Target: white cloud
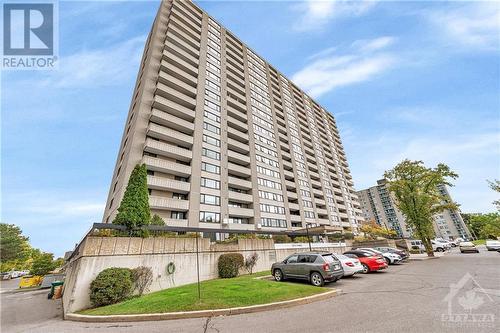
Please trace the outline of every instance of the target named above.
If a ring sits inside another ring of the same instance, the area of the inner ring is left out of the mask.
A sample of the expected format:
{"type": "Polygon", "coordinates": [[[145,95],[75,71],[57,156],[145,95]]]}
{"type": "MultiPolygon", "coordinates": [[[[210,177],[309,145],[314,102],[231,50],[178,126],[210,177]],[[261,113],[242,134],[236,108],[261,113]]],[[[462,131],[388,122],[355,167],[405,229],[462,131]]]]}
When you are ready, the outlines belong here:
{"type": "Polygon", "coordinates": [[[374,6],[376,2],[363,0],[356,1],[342,0],[306,0],[298,5],[294,5],[294,9],[303,14],[298,19],[294,27],[295,30],[300,31],[321,30],[329,22],[336,17],[347,16],[360,16],[366,13],[374,6]]]}
{"type": "Polygon", "coordinates": [[[366,81],[394,66],[396,62],[396,58],[393,54],[381,51],[396,40],[392,37],[386,36],[370,40],[361,40],[354,42],[349,50],[348,54],[340,55],[336,55],[333,48],[329,48],[316,54],[312,58],[312,62],[293,75],[292,80],[314,97],[318,97],[336,88],[366,81]]]}
{"type": "Polygon", "coordinates": [[[435,27],[443,32],[449,41],[456,46],[485,50],[498,50],[500,43],[500,7],[497,2],[475,2],[470,4],[460,6],[460,8],[437,11],[429,13],[428,16],[435,27]]]}
{"type": "Polygon", "coordinates": [[[47,73],[47,77],[43,78],[39,81],[39,85],[61,88],[89,87],[91,88],[121,84],[123,81],[132,79],[136,72],[142,52],[144,46],[145,36],[139,36],[104,48],[92,50],[85,50],[66,57],[61,57],[59,61],[59,69],[47,73]]]}

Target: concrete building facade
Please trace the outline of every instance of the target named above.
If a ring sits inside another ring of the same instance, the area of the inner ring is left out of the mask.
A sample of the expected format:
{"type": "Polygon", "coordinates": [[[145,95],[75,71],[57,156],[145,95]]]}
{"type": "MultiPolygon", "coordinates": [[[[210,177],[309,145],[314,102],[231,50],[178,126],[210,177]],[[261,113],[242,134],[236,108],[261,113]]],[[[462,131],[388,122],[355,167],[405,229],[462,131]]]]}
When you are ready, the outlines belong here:
{"type": "Polygon", "coordinates": [[[243,229],[287,229],[304,228],[306,224],[331,226],[356,231],[362,219],[360,207],[334,117],[278,71],[202,10],[190,1],[168,0],[161,3],[146,43],[102,221],[111,223],[116,215],[131,172],[136,164],[143,163],[147,165],[149,197],[152,212],[160,215],[168,225],[179,226],[243,229]]]}
{"type": "MultiPolygon", "coordinates": [[[[394,230],[402,237],[408,238],[412,237],[412,229],[406,224],[404,216],[395,204],[394,197],[390,194],[386,185],[386,181],[383,179],[377,181],[377,185],[357,192],[360,199],[361,207],[365,221],[374,221],[381,226],[394,230]]],[[[452,239],[459,238],[470,239],[471,235],[458,210],[446,210],[434,216],[434,230],[437,238],[452,239]]],[[[450,194],[443,184],[438,189],[445,200],[452,201],[450,194]]]]}

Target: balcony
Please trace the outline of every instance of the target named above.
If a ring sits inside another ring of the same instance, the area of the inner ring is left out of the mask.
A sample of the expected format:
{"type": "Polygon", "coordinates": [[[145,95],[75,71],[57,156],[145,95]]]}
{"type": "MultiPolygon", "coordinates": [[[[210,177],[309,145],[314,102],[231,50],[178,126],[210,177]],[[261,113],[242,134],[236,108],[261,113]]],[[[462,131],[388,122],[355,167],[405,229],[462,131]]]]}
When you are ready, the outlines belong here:
{"type": "Polygon", "coordinates": [[[296,192],[293,192],[287,191],[287,196],[288,198],[297,200],[298,198],[298,196],[296,192]]]}
{"type": "Polygon", "coordinates": [[[301,222],[302,220],[300,215],[290,215],[290,220],[293,222],[301,222]]]}
{"type": "Polygon", "coordinates": [[[286,170],[284,170],[284,176],[287,178],[292,178],[293,180],[294,176],[293,172],[286,170]]]}
{"type": "Polygon", "coordinates": [[[230,186],[236,188],[246,190],[252,189],[252,183],[249,181],[245,180],[230,176],[228,176],[228,182],[230,186]]]}
{"type": "Polygon", "coordinates": [[[189,202],[188,200],[184,200],[169,198],[158,197],[154,196],[150,196],[149,199],[149,204],[151,209],[165,210],[184,211],[188,211],[189,207],[189,202]]]}
{"type": "MultiPolygon", "coordinates": [[[[164,125],[184,133],[188,134],[192,134],[194,131],[194,123],[181,119],[174,115],[161,111],[157,109],[153,109],[150,117],[150,121],[164,125]]],[[[155,103],[158,98],[163,98],[155,95],[155,103]]]]}
{"type": "Polygon", "coordinates": [[[300,210],[300,208],[298,204],[296,203],[289,203],[288,206],[289,204],[289,208],[290,210],[294,210],[296,211],[300,210]]]}
{"type": "Polygon", "coordinates": [[[317,214],[322,215],[327,215],[328,213],[327,209],[317,208],[316,209],[317,214]]]}
{"type": "Polygon", "coordinates": [[[243,165],[249,165],[250,163],[250,157],[231,150],[228,150],[228,161],[243,165]]]}
{"type": "Polygon", "coordinates": [[[248,118],[246,113],[239,110],[230,106],[228,106],[227,109],[228,116],[230,116],[237,120],[241,121],[242,122],[247,123],[248,118]]]}
{"type": "Polygon", "coordinates": [[[227,120],[228,126],[232,127],[241,131],[242,132],[246,132],[248,131],[248,127],[246,123],[240,121],[228,115],[227,120]]]}
{"type": "Polygon", "coordinates": [[[191,76],[183,77],[179,75],[176,76],[172,74],[166,73],[160,70],[158,80],[162,83],[173,88],[178,90],[184,94],[194,98],[196,95],[196,81],[190,81],[191,76]]]}
{"type": "Polygon", "coordinates": [[[172,129],[159,125],[152,123],[150,123],[147,130],[147,134],[148,136],[160,139],[186,147],[191,148],[193,144],[193,137],[172,129]]]}
{"type": "Polygon", "coordinates": [[[295,183],[296,182],[290,182],[292,181],[285,180],[285,184],[287,189],[292,189],[292,190],[297,188],[297,187],[295,183]]]}
{"type": "Polygon", "coordinates": [[[196,106],[196,99],[191,97],[176,89],[166,85],[158,81],[156,88],[155,95],[160,95],[168,100],[178,104],[192,110],[194,110],[196,106]]]}
{"type": "Polygon", "coordinates": [[[240,165],[229,162],[228,163],[228,169],[232,175],[233,174],[242,177],[250,177],[251,175],[251,169],[246,167],[240,166],[240,165]]]}
{"type": "Polygon", "coordinates": [[[228,197],[230,201],[232,201],[242,203],[252,203],[253,201],[253,197],[251,194],[241,193],[233,191],[228,191],[228,197]]]}
{"type": "Polygon", "coordinates": [[[156,171],[188,178],[191,174],[191,167],[189,166],[170,161],[168,161],[157,158],[147,156],[143,156],[142,163],[146,164],[148,170],[156,171]]]}
{"type": "Polygon", "coordinates": [[[188,193],[190,190],[190,183],[162,177],[152,176],[148,176],[147,179],[148,188],[157,190],[168,191],[178,193],[188,193]]]}
{"type": "Polygon", "coordinates": [[[249,138],[247,133],[244,133],[238,130],[231,127],[228,127],[227,129],[228,133],[228,137],[247,144],[249,142],[249,138]]]}
{"type": "Polygon", "coordinates": [[[230,206],[228,211],[230,216],[234,217],[238,217],[249,218],[254,217],[254,210],[249,208],[233,207],[230,206]]]}
{"type": "Polygon", "coordinates": [[[192,158],[192,151],[170,144],[158,141],[148,138],[145,144],[144,151],[177,159],[178,160],[189,162],[192,158]]]}

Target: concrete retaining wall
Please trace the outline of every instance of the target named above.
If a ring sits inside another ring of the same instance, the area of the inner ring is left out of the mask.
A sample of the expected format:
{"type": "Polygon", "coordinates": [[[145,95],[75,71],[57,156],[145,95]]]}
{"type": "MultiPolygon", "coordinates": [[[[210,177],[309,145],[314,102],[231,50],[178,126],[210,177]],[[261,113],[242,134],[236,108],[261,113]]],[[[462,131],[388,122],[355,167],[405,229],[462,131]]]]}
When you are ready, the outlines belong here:
{"type": "MultiPolygon", "coordinates": [[[[197,282],[196,259],[196,238],[177,238],[155,237],[146,238],[130,237],[87,237],[81,244],[67,267],[63,299],[64,314],[75,312],[90,307],[89,288],[92,281],[102,270],[112,267],[119,267],[134,268],[140,266],[150,267],[153,272],[153,282],[149,288],[150,292],[197,282]],[[174,263],[176,268],[174,274],[168,274],[166,268],[170,261],[174,263]]],[[[217,262],[220,255],[224,253],[235,252],[241,253],[245,258],[254,252],[260,255],[254,271],[260,271],[269,270],[273,262],[282,260],[290,254],[308,250],[301,248],[287,248],[281,244],[279,249],[275,249],[274,242],[270,239],[242,239],[234,244],[210,244],[210,239],[198,238],[200,280],[206,280],[218,278],[217,262]]],[[[323,251],[341,253],[347,249],[342,245],[319,247],[315,244],[314,251],[323,251]]]]}

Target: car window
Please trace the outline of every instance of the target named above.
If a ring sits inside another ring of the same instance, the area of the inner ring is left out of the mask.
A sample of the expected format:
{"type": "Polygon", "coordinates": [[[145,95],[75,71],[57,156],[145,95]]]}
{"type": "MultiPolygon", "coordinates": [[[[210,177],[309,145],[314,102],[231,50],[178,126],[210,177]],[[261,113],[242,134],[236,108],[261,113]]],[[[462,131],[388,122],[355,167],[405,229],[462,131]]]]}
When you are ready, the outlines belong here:
{"type": "Polygon", "coordinates": [[[298,262],[301,263],[312,263],[316,260],[316,256],[314,255],[299,255],[298,258],[298,262]]]}
{"type": "Polygon", "coordinates": [[[331,255],[324,255],[322,256],[324,260],[328,263],[332,263],[337,261],[338,260],[331,255]]]}
{"type": "Polygon", "coordinates": [[[359,257],[355,254],[351,253],[345,253],[344,255],[347,257],[353,258],[357,258],[359,257]]]}
{"type": "Polygon", "coordinates": [[[293,255],[289,257],[286,262],[287,264],[296,263],[297,263],[298,256],[297,255],[293,255]]]}

